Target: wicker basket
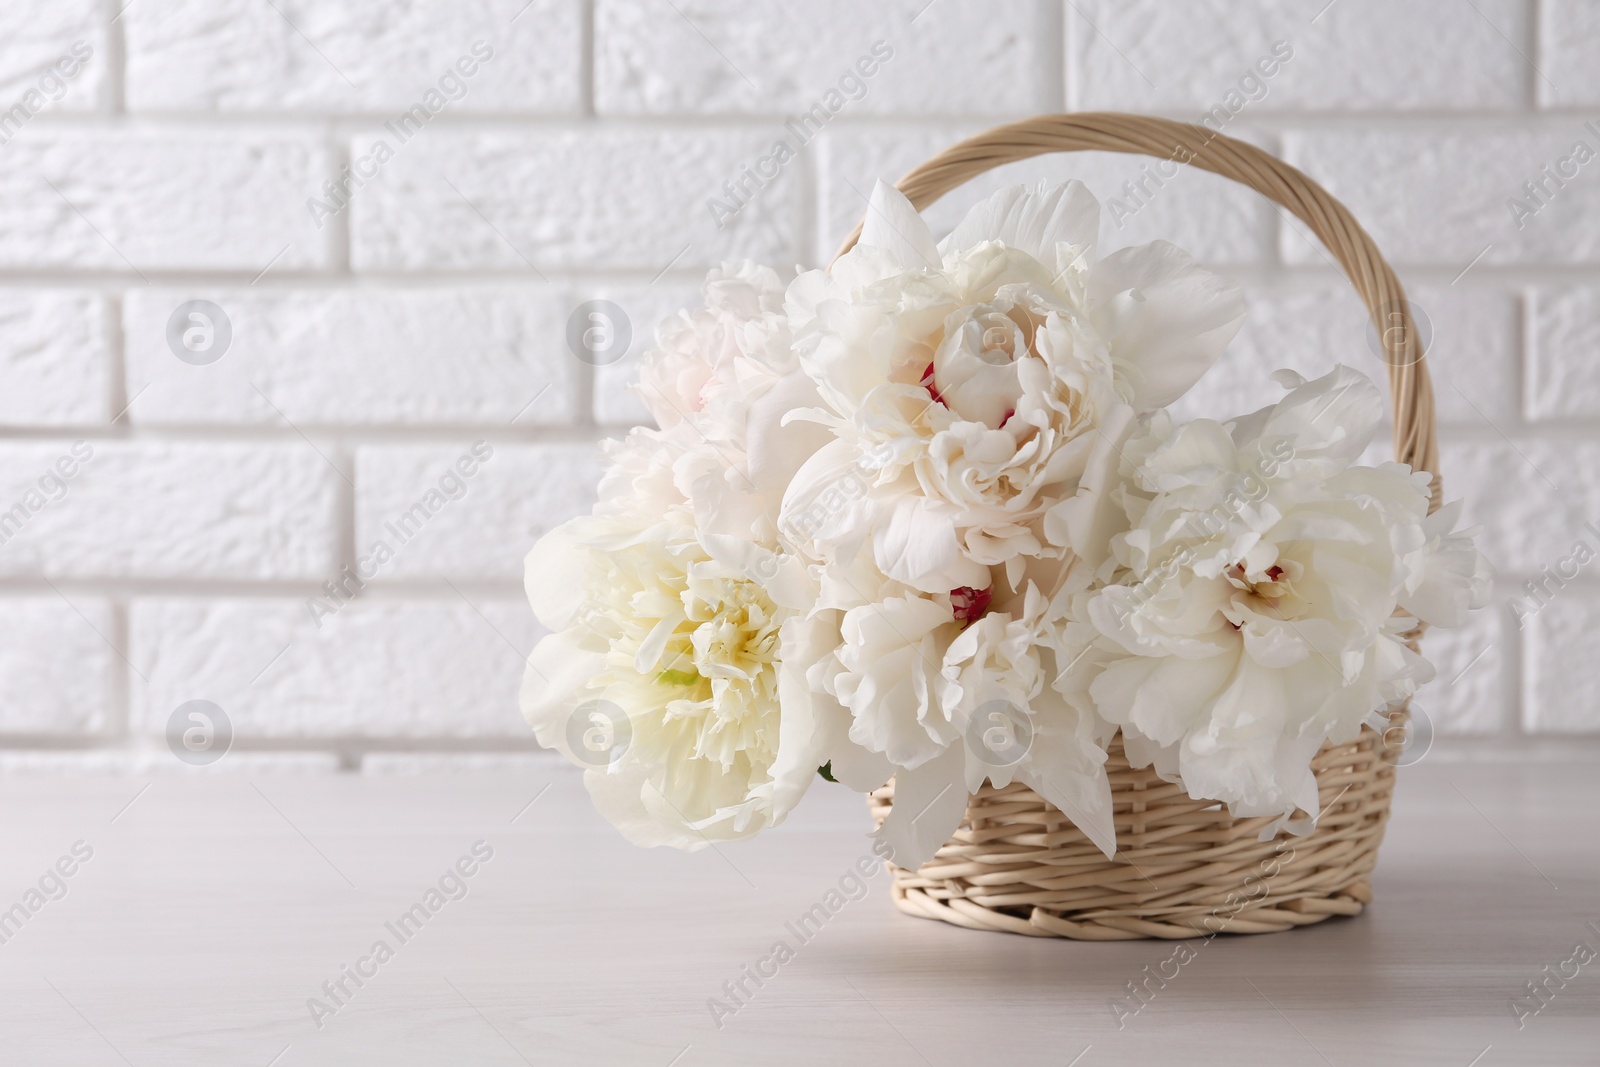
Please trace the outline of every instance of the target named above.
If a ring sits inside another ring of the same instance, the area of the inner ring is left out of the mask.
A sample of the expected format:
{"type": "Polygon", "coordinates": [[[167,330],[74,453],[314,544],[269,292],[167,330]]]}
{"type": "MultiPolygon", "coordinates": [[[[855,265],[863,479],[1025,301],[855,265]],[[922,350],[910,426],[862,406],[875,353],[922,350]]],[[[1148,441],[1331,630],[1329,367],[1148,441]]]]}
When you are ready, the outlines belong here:
{"type": "MultiPolygon", "coordinates": [[[[1259,839],[1270,818],[1234,818],[1217,802],[1191,799],[1180,786],[1161,781],[1151,769],[1131,769],[1116,738],[1107,762],[1119,848],[1110,861],[1061,812],[1024,785],[984,786],[970,800],[964,823],[931,860],[915,872],[892,866],[894,901],[906,913],[975,929],[1087,940],[1199,937],[1213,933],[1272,933],[1360,912],[1371,897],[1369,886],[1391,801],[1397,738],[1407,713],[1397,707],[1383,736],[1366,727],[1354,743],[1324,747],[1313,762],[1323,811],[1308,836],[1259,839]]],[[[1332,253],[1364,301],[1382,341],[1393,403],[1396,459],[1435,474],[1432,506],[1440,504],[1432,390],[1401,286],[1373,243],[1344,206],[1304,174],[1260,149],[1195,125],[1113,113],[1043,116],[997,128],[953,146],[901,179],[899,187],[919,210],[969,179],[996,166],[1043,153],[1094,150],[1142,154],[1196,166],[1248,185],[1297,217],[1332,253]]],[[[881,823],[892,805],[893,783],[870,795],[871,810],[881,823]]],[[[859,226],[839,251],[849,250],[859,236],[859,226]]]]}

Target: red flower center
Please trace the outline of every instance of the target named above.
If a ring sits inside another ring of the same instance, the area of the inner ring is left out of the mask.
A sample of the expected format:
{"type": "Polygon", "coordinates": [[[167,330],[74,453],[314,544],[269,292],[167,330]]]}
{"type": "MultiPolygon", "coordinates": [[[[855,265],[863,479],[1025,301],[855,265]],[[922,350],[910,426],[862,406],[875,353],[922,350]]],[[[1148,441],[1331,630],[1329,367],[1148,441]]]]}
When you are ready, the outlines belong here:
{"type": "Polygon", "coordinates": [[[923,387],[927,390],[933,401],[948,407],[941,394],[936,386],[934,376],[934,365],[931,361],[926,368],[919,383],[923,387]]]}
{"type": "Polygon", "coordinates": [[[966,626],[979,618],[987,611],[993,596],[992,587],[979,590],[969,587],[960,587],[950,591],[954,619],[966,626]]]}

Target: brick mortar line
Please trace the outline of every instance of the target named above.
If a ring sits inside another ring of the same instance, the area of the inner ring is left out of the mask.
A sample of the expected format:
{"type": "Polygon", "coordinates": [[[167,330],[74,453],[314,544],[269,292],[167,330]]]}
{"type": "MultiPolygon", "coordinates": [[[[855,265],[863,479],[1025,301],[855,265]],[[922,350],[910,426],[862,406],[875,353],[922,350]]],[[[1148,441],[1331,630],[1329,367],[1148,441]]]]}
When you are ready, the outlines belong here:
{"type": "MultiPolygon", "coordinates": [[[[40,113],[29,123],[29,129],[65,132],[88,129],[139,132],[238,133],[243,138],[266,133],[295,133],[312,140],[323,129],[341,139],[377,133],[403,106],[397,102],[395,108],[368,112],[305,111],[263,112],[121,112],[54,110],[40,113]]],[[[1592,102],[1535,108],[1483,109],[1375,109],[1252,108],[1247,116],[1229,127],[1230,136],[1257,130],[1280,132],[1304,127],[1318,132],[1341,131],[1356,127],[1443,133],[1480,132],[1529,132],[1528,119],[1560,129],[1557,124],[1593,118],[1600,107],[1600,98],[1592,102]]],[[[521,128],[533,133],[637,133],[648,136],[687,131],[764,134],[802,110],[800,100],[793,109],[740,112],[615,112],[589,116],[579,112],[454,112],[437,115],[426,130],[505,132],[521,128]]],[[[920,132],[952,125],[981,127],[1031,117],[1046,108],[994,112],[894,113],[852,112],[835,115],[822,135],[835,130],[881,131],[886,128],[920,132]]],[[[1199,122],[1206,108],[1122,108],[1175,121],[1199,122]]],[[[1074,111],[1120,110],[1108,105],[1070,109],[1074,111]]]]}

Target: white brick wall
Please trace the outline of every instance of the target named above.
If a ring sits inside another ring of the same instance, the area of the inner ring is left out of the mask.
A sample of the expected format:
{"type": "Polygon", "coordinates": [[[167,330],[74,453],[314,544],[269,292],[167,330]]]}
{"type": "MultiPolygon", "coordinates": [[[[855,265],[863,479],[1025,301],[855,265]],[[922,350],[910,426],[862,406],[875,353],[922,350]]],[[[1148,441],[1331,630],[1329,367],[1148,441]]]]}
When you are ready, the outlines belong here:
{"type": "MultiPolygon", "coordinates": [[[[0,11],[0,515],[23,503],[25,521],[0,547],[0,770],[179,769],[162,737],[177,705],[200,698],[224,708],[236,735],[223,769],[390,772],[539,760],[515,709],[521,657],[539,633],[520,596],[519,559],[535,536],[592,501],[599,439],[644,417],[625,387],[655,320],[689,301],[705,265],[746,254],[779,266],[821,264],[859,216],[872,180],[896,177],[944,145],[993,123],[1061,108],[1145,111],[1191,121],[1233,99],[1228,132],[1285,155],[1343,197],[1392,257],[1431,323],[1448,488],[1466,496],[1501,572],[1495,606],[1464,632],[1429,635],[1441,676],[1421,699],[1447,753],[1600,749],[1600,680],[1592,636],[1600,599],[1600,563],[1529,601],[1523,584],[1568,559],[1600,514],[1600,160],[1545,180],[1580,139],[1600,152],[1600,15],[1589,0],[1197,0],[915,0],[742,4],[727,0],[281,0],[16,1],[0,11]],[[706,204],[819,104],[830,116],[800,152],[721,229],[706,204]],[[619,363],[589,368],[566,348],[568,314],[599,297],[626,309],[635,340],[619,363]],[[221,307],[231,339],[219,358],[179,360],[168,338],[178,306],[199,299],[221,307]],[[440,485],[479,441],[485,453],[401,543],[389,526],[440,485]],[[384,539],[392,553],[348,603],[327,594],[384,539]],[[435,115],[402,137],[395,124],[419,103],[435,115]],[[344,204],[326,190],[354,167],[358,183],[344,204]]],[[[1238,278],[1251,294],[1250,326],[1184,412],[1234,412],[1272,399],[1271,367],[1317,370],[1341,359],[1377,374],[1360,303],[1294,224],[1262,200],[1209,175],[1187,171],[1101,240],[1110,248],[1164,236],[1238,278]]],[[[985,177],[928,212],[938,227],[1000,183],[1079,177],[1109,203],[1142,161],[1094,153],[1032,160],[985,177]]]]}

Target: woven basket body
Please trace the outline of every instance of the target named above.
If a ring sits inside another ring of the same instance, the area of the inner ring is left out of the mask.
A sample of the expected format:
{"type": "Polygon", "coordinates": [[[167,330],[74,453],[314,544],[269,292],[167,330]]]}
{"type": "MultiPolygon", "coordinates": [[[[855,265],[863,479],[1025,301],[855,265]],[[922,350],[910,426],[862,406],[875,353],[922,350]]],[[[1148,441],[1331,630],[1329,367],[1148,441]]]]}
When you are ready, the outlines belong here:
{"type": "MultiPolygon", "coordinates": [[[[1119,851],[1110,861],[1062,813],[1024,785],[984,786],[970,800],[964,823],[934,858],[915,872],[892,866],[894,902],[906,913],[977,929],[1089,940],[1196,937],[1216,933],[1272,933],[1360,912],[1371,897],[1369,881],[1389,811],[1397,749],[1389,744],[1403,732],[1406,710],[1390,709],[1391,729],[1381,735],[1368,728],[1351,744],[1325,746],[1313,762],[1322,810],[1310,834],[1260,839],[1271,818],[1234,818],[1217,802],[1191,799],[1180,785],[1164,782],[1150,768],[1130,768],[1117,737],[1107,759],[1119,851]]],[[[1441,501],[1431,387],[1401,286],[1369,237],[1335,198],[1294,168],[1256,148],[1197,126],[1131,115],[1092,113],[1041,117],[997,128],[954,146],[900,180],[899,187],[919,210],[967,180],[997,165],[1049,152],[1096,150],[1142,154],[1211,171],[1250,186],[1282,207],[1325,245],[1367,306],[1389,374],[1397,460],[1434,473],[1432,505],[1441,501]]],[[[871,794],[870,805],[880,823],[893,803],[893,783],[871,794]]],[[[855,244],[859,227],[840,250],[855,244]]]]}

